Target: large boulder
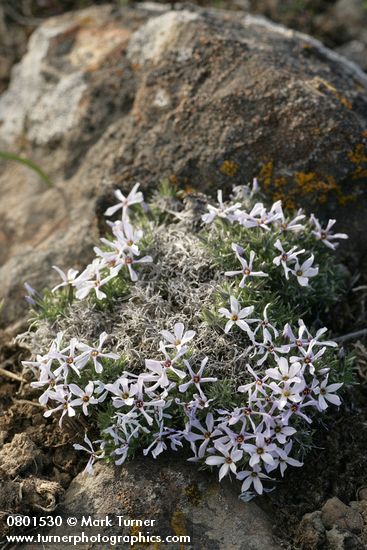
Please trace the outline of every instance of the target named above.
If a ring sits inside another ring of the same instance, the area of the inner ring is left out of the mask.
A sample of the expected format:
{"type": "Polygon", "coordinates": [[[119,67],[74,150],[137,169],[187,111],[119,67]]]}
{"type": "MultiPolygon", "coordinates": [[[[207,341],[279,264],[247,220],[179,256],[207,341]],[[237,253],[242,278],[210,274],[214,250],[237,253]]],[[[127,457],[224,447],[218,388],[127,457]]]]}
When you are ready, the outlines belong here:
{"type": "MultiPolygon", "coordinates": [[[[75,478],[66,492],[64,502],[57,513],[64,517],[63,528],[50,530],[49,535],[80,535],[83,530],[88,536],[131,535],[141,531],[142,535],[159,535],[163,538],[167,536],[187,536],[191,538],[191,543],[163,544],[168,550],[181,548],[207,550],[277,550],[281,548],[273,537],[271,520],[258,506],[255,502],[245,503],[238,499],[237,483],[226,483],[218,484],[216,476],[212,477],[171,456],[156,460],[149,458],[137,459],[122,468],[117,469],[103,464],[96,465],[94,477],[80,474],[75,478]],[[117,516],[124,516],[124,520],[153,520],[154,523],[137,528],[133,523],[119,527],[117,516]],[[98,521],[108,517],[110,525],[103,525],[93,528],[87,526],[82,528],[82,517],[98,521]],[[65,519],[76,517],[78,522],[76,527],[67,527],[65,519]]],[[[84,545],[80,544],[81,549],[100,549],[102,544],[85,541],[84,545]]],[[[141,545],[148,548],[161,547],[147,542],[141,545]]],[[[45,550],[62,547],[45,544],[45,550]]],[[[37,550],[31,545],[27,545],[28,550],[37,550]]],[[[124,549],[128,544],[116,546],[124,549]]]]}
{"type": "MultiPolygon", "coordinates": [[[[82,265],[88,261],[92,242],[98,238],[95,210],[96,200],[114,185],[126,188],[139,179],[147,189],[165,177],[182,187],[206,189],[226,188],[246,182],[257,176],[266,193],[274,199],[283,198],[288,206],[303,205],[322,214],[340,217],[339,231],[345,229],[358,239],[366,230],[365,206],[367,170],[367,76],[359,68],[307,36],[244,14],[195,8],[170,10],[166,5],[141,5],[136,8],[101,6],[51,19],[42,24],[32,35],[26,55],[14,69],[10,87],[0,98],[0,148],[19,151],[37,161],[50,175],[57,186],[48,190],[25,168],[8,163],[1,173],[0,240],[2,244],[1,293],[14,301],[3,310],[4,321],[14,320],[22,311],[20,286],[25,279],[39,287],[52,281],[51,266],[54,262],[62,267],[82,265]]],[[[367,246],[364,238],[358,249],[362,256],[367,246]]]]}

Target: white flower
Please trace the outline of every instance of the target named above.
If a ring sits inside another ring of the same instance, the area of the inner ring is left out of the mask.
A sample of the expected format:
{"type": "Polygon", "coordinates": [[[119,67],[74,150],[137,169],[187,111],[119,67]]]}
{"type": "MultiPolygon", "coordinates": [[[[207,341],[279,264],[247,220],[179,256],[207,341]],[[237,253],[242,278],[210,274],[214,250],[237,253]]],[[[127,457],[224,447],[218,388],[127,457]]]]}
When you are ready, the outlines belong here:
{"type": "MultiPolygon", "coordinates": [[[[123,253],[122,260],[123,264],[122,265],[126,265],[128,269],[131,281],[135,283],[138,279],[137,272],[133,269],[133,265],[139,264],[152,263],[153,261],[152,256],[145,256],[142,258],[137,259],[132,255],[123,253]]],[[[114,268],[112,270],[113,275],[116,275],[121,268],[121,265],[114,268]]]]}
{"type": "Polygon", "coordinates": [[[305,252],[305,250],[296,250],[299,248],[296,246],[292,247],[288,252],[285,251],[279,239],[273,245],[282,253],[273,259],[273,263],[278,266],[282,265],[287,281],[289,278],[289,273],[290,269],[287,264],[291,262],[297,261],[297,256],[305,252]]]}
{"type": "Polygon", "coordinates": [[[77,396],[77,399],[73,399],[70,404],[72,406],[82,406],[82,408],[84,415],[88,416],[89,412],[88,411],[88,406],[96,404],[100,401],[93,397],[94,385],[93,381],[90,381],[84,389],[79,388],[76,384],[69,384],[69,388],[72,393],[77,396]]]}
{"type": "Polygon", "coordinates": [[[336,239],[348,239],[348,235],[343,233],[337,233],[335,234],[331,233],[331,229],[337,221],[334,219],[330,219],[327,224],[326,228],[323,229],[318,219],[311,213],[310,220],[314,226],[316,230],[313,230],[312,233],[316,239],[322,241],[329,249],[335,250],[339,243],[333,243],[332,241],[336,239]]]}
{"type": "Polygon", "coordinates": [[[187,391],[187,390],[191,385],[195,385],[196,388],[201,396],[204,395],[200,384],[211,382],[216,382],[218,378],[210,377],[202,377],[203,372],[206,365],[208,361],[208,357],[205,357],[202,361],[199,371],[196,373],[193,371],[188,361],[184,359],[184,363],[186,366],[190,376],[190,380],[186,383],[179,385],[179,391],[183,393],[187,391]]]}
{"type": "Polygon", "coordinates": [[[296,276],[299,284],[302,286],[308,286],[309,278],[313,277],[317,275],[319,271],[318,267],[314,268],[312,265],[314,261],[314,256],[312,255],[300,265],[297,259],[293,269],[289,271],[296,276]]]}
{"type": "Polygon", "coordinates": [[[272,212],[268,213],[266,209],[262,203],[256,203],[250,212],[251,213],[241,212],[243,211],[236,212],[238,221],[247,228],[260,227],[270,232],[269,224],[277,220],[281,217],[279,213],[274,209],[272,212]]]}
{"type": "Polygon", "coordinates": [[[279,334],[278,330],[270,323],[267,313],[268,309],[271,304],[269,302],[265,307],[263,311],[263,319],[260,319],[256,321],[260,324],[258,324],[254,331],[254,337],[261,328],[263,332],[263,339],[269,342],[273,341],[272,340],[272,336],[270,332],[270,329],[273,333],[275,338],[277,338],[279,334]]]}
{"type": "Polygon", "coordinates": [[[286,231],[299,232],[305,229],[305,226],[297,222],[304,220],[305,216],[300,208],[297,213],[297,214],[293,220],[287,220],[283,212],[281,201],[277,201],[277,202],[273,204],[271,211],[275,211],[279,214],[279,218],[277,221],[277,225],[278,229],[282,231],[286,231]]]}
{"type": "Polygon", "coordinates": [[[72,286],[74,283],[77,276],[79,272],[77,270],[73,269],[72,268],[67,271],[67,273],[63,272],[60,268],[56,266],[52,266],[54,270],[58,271],[57,272],[60,276],[62,280],[62,282],[54,287],[51,292],[54,292],[59,288],[67,286],[72,286]]]}
{"type": "Polygon", "coordinates": [[[119,201],[116,205],[109,207],[105,212],[105,216],[111,216],[120,209],[122,209],[122,219],[126,219],[129,207],[135,204],[139,204],[143,203],[144,199],[142,192],[137,191],[141,183],[136,183],[128,195],[125,197],[121,191],[122,190],[117,190],[114,192],[115,196],[119,201]]]}
{"type": "Polygon", "coordinates": [[[79,299],[83,299],[87,297],[92,290],[94,290],[97,298],[100,300],[106,298],[106,294],[99,289],[114,276],[111,274],[105,277],[100,273],[104,266],[99,259],[95,259],[78,278],[75,282],[76,289],[76,297],[79,299]]]}
{"type": "Polygon", "coordinates": [[[132,406],[134,402],[134,397],[138,390],[137,385],[131,384],[131,380],[124,376],[118,379],[113,383],[106,384],[104,387],[108,392],[113,393],[115,397],[112,398],[113,405],[117,408],[125,406],[132,406]]]}
{"type": "Polygon", "coordinates": [[[229,445],[225,446],[219,443],[217,443],[215,447],[221,454],[222,456],[218,455],[210,456],[206,459],[205,463],[209,465],[214,465],[218,466],[221,465],[219,473],[219,482],[231,471],[236,474],[236,463],[242,458],[243,454],[243,450],[232,450],[229,445]]]}
{"type": "Polygon", "coordinates": [[[106,332],[100,334],[98,346],[92,347],[88,345],[83,343],[79,343],[77,347],[82,351],[79,361],[84,366],[90,358],[93,362],[96,373],[101,373],[103,371],[103,367],[100,361],[101,358],[107,358],[115,360],[119,359],[119,355],[111,352],[109,353],[102,352],[103,345],[108,336],[106,332]]]}
{"type": "Polygon", "coordinates": [[[62,414],[59,420],[59,425],[61,429],[63,419],[66,414],[70,417],[72,417],[76,415],[75,409],[71,406],[70,399],[70,394],[61,389],[53,393],[52,396],[49,394],[52,400],[61,403],[53,409],[50,409],[44,412],[44,417],[48,417],[58,410],[62,410],[62,414]]]}
{"type": "Polygon", "coordinates": [[[304,347],[299,348],[299,352],[301,353],[302,357],[300,358],[296,356],[290,356],[290,363],[297,363],[300,361],[302,361],[304,365],[309,371],[311,374],[315,374],[315,367],[314,363],[325,353],[326,347],[321,348],[315,355],[312,350],[315,344],[312,340],[307,349],[303,348],[304,347]]]}
{"type": "Polygon", "coordinates": [[[264,479],[272,479],[265,474],[261,472],[260,468],[256,465],[252,470],[248,470],[242,471],[237,473],[237,479],[243,481],[241,488],[242,494],[248,491],[252,485],[257,493],[261,495],[263,492],[263,486],[261,480],[264,479]]]}
{"type": "MultiPolygon", "coordinates": [[[[269,355],[271,355],[277,360],[279,360],[279,354],[284,354],[289,352],[290,348],[288,345],[280,345],[278,346],[273,343],[271,339],[265,338],[262,343],[255,343],[256,348],[255,355],[262,355],[262,357],[257,361],[257,365],[260,366],[266,361],[269,355]]],[[[268,336],[271,334],[269,332],[268,336]]]]}
{"type": "Polygon", "coordinates": [[[183,346],[193,339],[196,334],[196,331],[190,330],[185,332],[184,324],[180,322],[174,325],[174,329],[173,333],[163,329],[160,333],[165,339],[168,343],[166,347],[176,348],[179,352],[183,346]]]}
{"type": "Polygon", "coordinates": [[[236,203],[233,205],[226,207],[223,202],[222,191],[218,190],[217,196],[219,207],[214,207],[210,205],[207,206],[209,213],[203,215],[202,220],[206,223],[210,223],[217,217],[226,219],[233,220],[233,215],[234,211],[241,207],[241,203],[236,203]]]}
{"type": "Polygon", "coordinates": [[[198,450],[197,457],[199,459],[203,458],[206,452],[208,445],[212,443],[212,439],[223,434],[219,429],[214,429],[214,418],[212,413],[208,413],[205,420],[205,427],[196,419],[193,421],[185,433],[185,438],[193,444],[198,441],[201,441],[201,443],[198,450]],[[192,431],[193,427],[202,433],[196,433],[192,431]]]}
{"type": "MultiPolygon", "coordinates": [[[[229,271],[225,272],[225,276],[229,276],[230,277],[238,275],[242,275],[242,279],[239,285],[240,288],[244,288],[247,277],[266,277],[269,275],[261,271],[253,271],[253,263],[255,256],[255,252],[251,250],[250,255],[249,263],[243,257],[236,253],[236,255],[242,266],[242,270],[234,271],[229,271]]],[[[238,245],[237,245],[233,242],[232,247],[235,251],[238,245]]]]}
{"type": "Polygon", "coordinates": [[[341,383],[336,383],[327,385],[328,383],[328,376],[326,376],[324,380],[321,382],[319,387],[315,388],[314,393],[319,396],[318,399],[318,405],[321,411],[322,411],[328,408],[328,402],[340,407],[341,401],[339,396],[334,394],[341,388],[343,384],[341,383]]]}
{"type": "Polygon", "coordinates": [[[246,318],[253,312],[254,308],[253,306],[247,307],[242,309],[238,301],[234,296],[230,296],[230,304],[231,310],[224,308],[219,308],[219,313],[223,316],[229,319],[225,326],[225,333],[228,333],[234,324],[249,334],[250,337],[253,338],[253,334],[248,323],[255,321],[249,318],[247,323],[244,319],[246,318]]]}
{"type": "Polygon", "coordinates": [[[258,464],[262,461],[268,464],[273,464],[274,460],[272,453],[277,449],[276,445],[273,443],[268,443],[265,439],[264,435],[258,433],[256,436],[255,444],[244,444],[243,447],[244,451],[250,455],[250,459],[249,464],[251,468],[258,464]]]}
{"type": "Polygon", "coordinates": [[[277,361],[277,367],[265,370],[267,375],[274,380],[281,382],[285,382],[289,384],[294,383],[300,383],[302,379],[298,376],[301,370],[301,365],[298,361],[288,366],[288,361],[284,357],[280,357],[277,361]]]}
{"type": "Polygon", "coordinates": [[[295,386],[291,386],[290,382],[286,382],[281,386],[273,382],[269,384],[275,395],[281,395],[277,399],[277,405],[280,410],[284,409],[288,402],[294,403],[298,403],[302,401],[302,397],[299,392],[299,388],[295,386]]]}
{"type": "MultiPolygon", "coordinates": [[[[104,452],[102,449],[95,451],[92,443],[85,433],[84,441],[87,445],[87,447],[79,444],[73,444],[74,450],[81,450],[87,452],[90,456],[90,457],[83,473],[86,473],[90,475],[94,474],[93,466],[96,460],[104,458],[104,452]]],[[[93,443],[98,443],[97,441],[93,443]]]]}
{"type": "Polygon", "coordinates": [[[292,448],[292,442],[290,441],[283,449],[277,448],[276,454],[274,457],[274,464],[265,466],[268,472],[275,470],[279,466],[282,478],[284,477],[284,473],[288,465],[295,467],[302,467],[304,464],[295,459],[289,456],[292,448]]]}
{"type": "MultiPolygon", "coordinates": [[[[179,369],[175,368],[174,364],[182,358],[182,354],[178,353],[173,359],[167,353],[161,341],[160,349],[165,355],[165,361],[160,361],[148,359],[145,360],[145,365],[147,369],[157,375],[156,383],[155,388],[159,385],[164,388],[168,386],[170,383],[168,376],[168,372],[173,372],[178,378],[182,379],[186,377],[186,373],[179,369]]],[[[149,382],[150,378],[147,379],[149,382]]]]}

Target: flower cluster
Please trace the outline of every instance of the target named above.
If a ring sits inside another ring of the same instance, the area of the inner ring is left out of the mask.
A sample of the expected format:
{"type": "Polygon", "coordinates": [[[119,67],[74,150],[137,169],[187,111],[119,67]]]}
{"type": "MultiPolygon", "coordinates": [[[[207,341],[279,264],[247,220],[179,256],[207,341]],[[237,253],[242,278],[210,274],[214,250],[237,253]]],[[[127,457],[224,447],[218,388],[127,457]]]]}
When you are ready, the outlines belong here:
{"type": "MultiPolygon", "coordinates": [[[[314,265],[315,256],[311,253],[307,259],[302,260],[298,257],[305,254],[306,250],[297,245],[285,250],[282,241],[283,234],[290,233],[298,237],[302,243],[304,233],[308,231],[313,235],[315,240],[320,241],[329,248],[335,250],[337,246],[336,239],[348,239],[347,235],[343,233],[332,234],[331,230],[336,220],[330,220],[324,230],[317,219],[312,213],[308,220],[303,212],[299,210],[294,218],[288,219],[284,214],[281,201],[274,202],[269,211],[262,202],[256,202],[249,212],[242,208],[240,202],[227,206],[223,203],[222,191],[218,191],[218,199],[219,207],[208,206],[209,213],[202,216],[203,223],[208,224],[219,218],[233,224],[238,224],[247,229],[260,229],[278,236],[273,244],[274,249],[273,264],[283,269],[285,278],[289,281],[289,275],[295,276],[300,286],[309,286],[309,279],[318,275],[319,267],[314,265]]],[[[230,277],[239,275],[243,276],[238,286],[244,288],[247,277],[265,277],[269,275],[260,270],[253,270],[253,264],[256,253],[251,249],[247,260],[243,255],[245,250],[238,244],[232,242],[232,249],[241,265],[241,269],[228,271],[224,274],[230,277]]],[[[256,180],[253,186],[256,187],[256,180]]]]}
{"type": "Polygon", "coordinates": [[[278,469],[282,477],[288,465],[301,467],[302,463],[291,456],[293,437],[299,431],[299,419],[310,424],[313,411],[322,412],[331,404],[340,405],[340,398],[335,392],[341,387],[342,383],[329,383],[329,369],[323,366],[322,359],[327,348],[336,346],[336,342],[320,340],[326,329],[321,329],[313,337],[301,319],[296,334],[288,324],[281,334],[269,320],[265,309],[262,319],[249,319],[254,307],[242,308],[235,298],[231,296],[230,309],[221,309],[222,316],[228,319],[224,330],[228,333],[236,326],[247,334],[252,344],[253,366],[247,365],[250,382],[237,388],[235,397],[238,405],[233,408],[220,409],[207,390],[219,380],[208,373],[208,357],[204,357],[197,365],[191,358],[190,345],[196,334],[194,330],[185,331],[183,323],[176,323],[173,332],[163,331],[158,351],[160,358],[146,359],[143,372],[136,374],[124,370],[117,379],[106,383],[97,376],[103,372],[103,359],[115,361],[120,357],[116,354],[102,351],[108,334],[102,333],[97,346],[90,346],[73,339],[64,347],[62,333],[59,333],[46,354],[24,364],[32,368],[39,380],[31,385],[43,389],[39,401],[43,404],[55,403],[43,414],[47,417],[60,410],[60,427],[65,416],[74,417],[77,410],[88,417],[90,407],[105,406],[110,401],[115,410],[109,426],[103,430],[98,441],[99,448],[95,451],[89,437],[85,436],[86,448],[76,444],[74,448],[84,450],[91,455],[85,471],[92,473],[95,460],[109,456],[119,465],[145,441],[144,455],[151,453],[154,458],[167,449],[178,450],[186,440],[191,447],[194,456],[188,460],[219,467],[219,480],[232,472],[242,483],[243,499],[252,497],[251,486],[257,494],[263,493],[263,482],[271,483],[270,473],[278,469]],[[84,369],[88,369],[89,381],[84,387],[71,382],[70,378],[80,377],[84,369]],[[266,359],[268,368],[262,371],[258,370],[266,359]],[[278,338],[285,338],[286,344],[279,344],[278,338]]]}
{"type": "Polygon", "coordinates": [[[119,202],[106,210],[105,215],[110,216],[121,210],[122,214],[121,220],[109,223],[113,235],[113,239],[101,238],[104,248],[94,247],[96,258],[80,273],[74,269],[69,269],[66,274],[58,266],[53,266],[63,281],[52,289],[53,292],[64,287],[68,288],[72,293],[75,288],[75,296],[79,299],[85,299],[93,290],[98,300],[106,299],[106,294],[101,288],[112,279],[116,277],[122,269],[127,269],[131,280],[135,282],[139,279],[135,268],[141,264],[151,263],[153,261],[151,256],[140,257],[139,244],[143,237],[142,229],[135,230],[129,220],[129,208],[137,204],[144,205],[144,198],[142,193],[138,191],[139,183],[137,183],[126,197],[119,190],[115,190],[115,195],[119,202]]]}
{"type": "MultiPolygon", "coordinates": [[[[104,331],[93,346],[76,338],[66,339],[65,333],[59,332],[47,352],[23,364],[33,371],[37,379],[32,386],[42,391],[38,401],[46,407],[45,417],[58,414],[61,428],[66,418],[89,417],[92,434],[99,430],[97,440],[85,434],[84,445],[74,444],[75,449],[85,451],[89,456],[86,472],[93,473],[93,463],[106,457],[119,466],[138,450],[155,458],[168,449],[176,451],[186,445],[193,451],[189,461],[219,467],[219,481],[229,474],[241,481],[241,495],[244,500],[272,489],[277,471],[282,477],[288,466],[301,467],[302,436],[314,419],[331,405],[339,406],[341,401],[337,393],[343,384],[334,371],[337,343],[324,339],[327,328],[314,330],[302,320],[309,320],[287,304],[280,315],[282,299],[279,286],[293,278],[297,292],[309,297],[309,280],[319,278],[322,271],[322,256],[311,247],[313,242],[325,252],[336,247],[335,239],[347,237],[343,234],[331,234],[334,219],[323,229],[313,214],[309,219],[299,210],[291,220],[285,217],[280,200],[267,209],[262,202],[253,202],[258,190],[256,180],[253,189],[236,187],[234,201],[227,205],[223,202],[222,191],[218,192],[219,207],[208,205],[208,213],[203,216],[204,233],[217,225],[223,230],[221,243],[214,237],[213,249],[223,248],[219,273],[230,281],[217,289],[218,301],[214,306],[216,328],[196,322],[197,315],[192,317],[190,329],[181,322],[166,323],[166,330],[160,331],[153,349],[139,354],[139,367],[128,363],[130,358],[105,349],[109,337],[104,331]],[[216,339],[218,325],[229,348],[238,348],[245,359],[241,372],[230,378],[212,357],[210,345],[203,353],[204,337],[216,339]],[[94,409],[107,413],[107,423],[94,420],[102,416],[90,414],[94,409]],[[230,398],[221,397],[223,387],[230,388],[230,398]],[[315,258],[319,260],[320,265],[314,266],[315,258]]],[[[150,256],[139,256],[144,232],[134,228],[129,217],[131,205],[145,205],[137,184],[127,197],[116,190],[117,204],[106,211],[107,217],[121,210],[121,220],[109,223],[113,240],[101,238],[103,246],[95,248],[96,258],[80,275],[72,268],[65,274],[55,266],[63,281],[52,290],[66,287],[81,300],[94,290],[99,300],[107,296],[100,288],[126,268],[131,282],[137,281],[136,265],[153,261],[150,256]]],[[[34,289],[29,289],[29,300],[34,300],[34,289]]],[[[297,294],[295,304],[300,302],[297,294]]]]}

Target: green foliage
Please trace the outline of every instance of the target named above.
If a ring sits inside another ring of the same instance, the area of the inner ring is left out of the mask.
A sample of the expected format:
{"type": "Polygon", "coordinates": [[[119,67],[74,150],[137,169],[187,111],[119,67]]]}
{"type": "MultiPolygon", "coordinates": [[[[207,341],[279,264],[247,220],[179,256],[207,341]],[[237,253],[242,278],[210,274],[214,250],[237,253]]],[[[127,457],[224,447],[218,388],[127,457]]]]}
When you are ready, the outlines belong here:
{"type": "Polygon", "coordinates": [[[24,165],[36,173],[41,179],[48,187],[53,187],[53,183],[47,174],[35,163],[31,160],[10,152],[0,151],[0,158],[7,160],[11,160],[24,165]]]}

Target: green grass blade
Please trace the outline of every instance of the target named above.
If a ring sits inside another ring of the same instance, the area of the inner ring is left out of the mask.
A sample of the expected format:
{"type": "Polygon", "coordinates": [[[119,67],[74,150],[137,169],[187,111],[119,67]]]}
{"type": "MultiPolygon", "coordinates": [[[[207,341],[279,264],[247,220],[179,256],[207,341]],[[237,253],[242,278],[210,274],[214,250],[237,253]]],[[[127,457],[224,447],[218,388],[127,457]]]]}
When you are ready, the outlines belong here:
{"type": "Polygon", "coordinates": [[[26,166],[35,172],[44,182],[48,187],[53,187],[53,184],[49,177],[39,166],[29,159],[20,156],[16,154],[10,152],[0,151],[0,158],[3,158],[7,160],[12,160],[22,164],[26,166]]]}

